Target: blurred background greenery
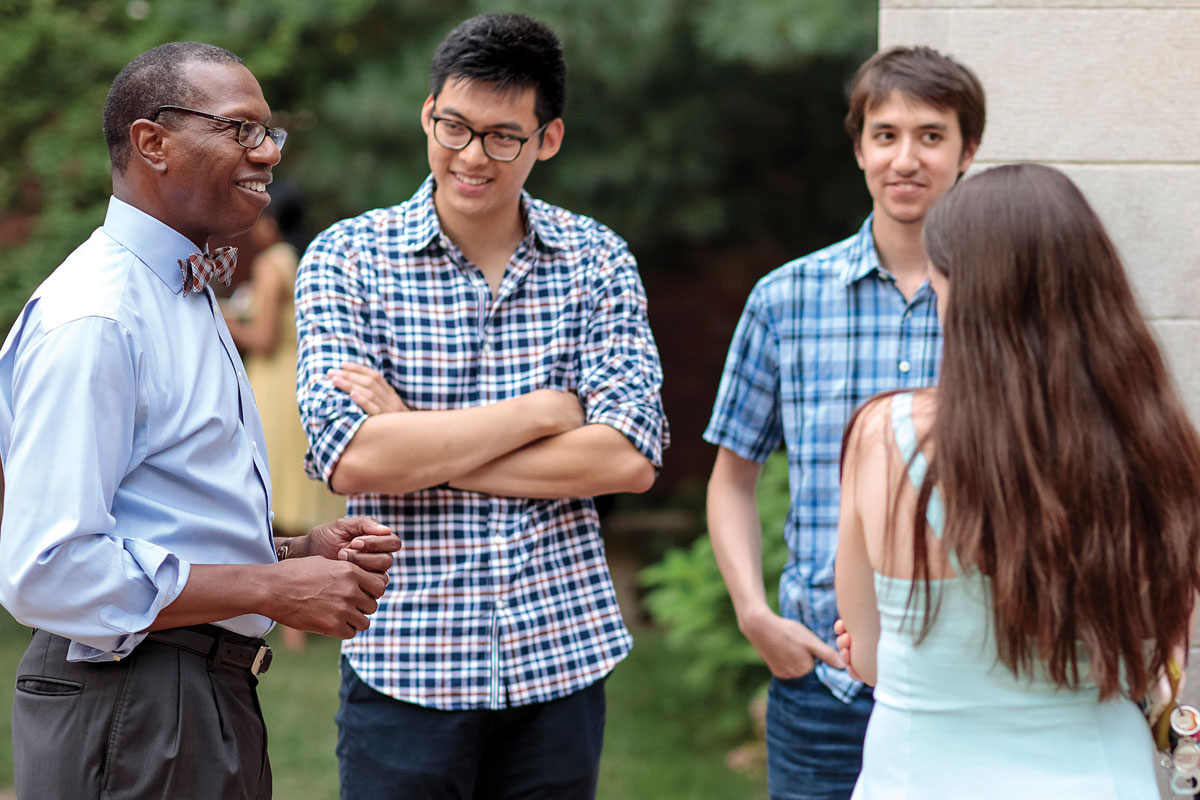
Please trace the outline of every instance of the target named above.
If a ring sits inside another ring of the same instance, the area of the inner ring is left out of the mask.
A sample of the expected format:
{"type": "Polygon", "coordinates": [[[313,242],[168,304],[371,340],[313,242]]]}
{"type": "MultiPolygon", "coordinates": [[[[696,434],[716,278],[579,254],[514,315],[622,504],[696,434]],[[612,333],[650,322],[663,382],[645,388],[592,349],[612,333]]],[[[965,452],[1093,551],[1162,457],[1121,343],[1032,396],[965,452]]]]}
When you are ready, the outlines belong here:
{"type": "MultiPolygon", "coordinates": [[[[605,797],[712,798],[762,796],[761,768],[751,747],[749,779],[726,770],[724,753],[755,735],[747,707],[768,674],[739,632],[703,531],[703,487],[714,451],[700,440],[734,325],[753,282],[782,262],[850,235],[870,208],[842,123],[848,78],[876,44],[876,0],[396,0],[0,0],[0,334],[5,332],[36,285],[102,221],[111,183],[99,118],[109,82],[130,57],[163,41],[190,39],[216,43],[240,55],[259,79],[278,123],[291,132],[277,176],[301,190],[310,235],[343,217],[408,198],[428,171],[419,119],[434,45],[459,20],[480,12],[522,11],[549,23],[562,37],[568,65],[567,137],[560,155],[535,169],[527,186],[535,196],[597,218],[625,237],[639,258],[666,375],[663,395],[674,438],[660,480],[647,496],[619,498],[606,523],[606,537],[626,616],[637,627],[635,652],[610,681],[610,718],[601,791],[605,797]]],[[[278,797],[329,797],[336,648],[319,639],[306,655],[287,654],[264,685],[264,704],[273,723],[273,758],[282,775],[278,797]],[[298,682],[314,687],[299,703],[273,687],[298,682]]],[[[769,584],[777,581],[783,555],[780,536],[786,504],[786,472],[781,461],[768,465],[762,496],[769,584]]],[[[0,681],[9,685],[23,633],[7,619],[0,627],[0,681]]],[[[0,787],[6,783],[7,758],[0,754],[0,787]]]]}

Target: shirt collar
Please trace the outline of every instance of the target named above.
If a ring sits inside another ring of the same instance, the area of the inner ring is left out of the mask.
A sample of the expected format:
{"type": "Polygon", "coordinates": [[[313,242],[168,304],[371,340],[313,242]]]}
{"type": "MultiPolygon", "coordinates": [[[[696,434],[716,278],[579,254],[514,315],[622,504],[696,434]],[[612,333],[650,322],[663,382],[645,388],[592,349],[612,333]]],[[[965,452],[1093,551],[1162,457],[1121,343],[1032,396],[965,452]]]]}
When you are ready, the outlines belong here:
{"type": "MultiPolygon", "coordinates": [[[[416,252],[424,249],[439,238],[442,232],[433,200],[435,182],[431,174],[425,180],[405,207],[402,223],[403,235],[399,247],[406,252],[416,252]]],[[[522,190],[521,203],[527,226],[537,240],[551,249],[563,249],[566,245],[565,233],[556,219],[542,203],[532,198],[526,191],[522,190]]]]}
{"type": "Polygon", "coordinates": [[[868,216],[856,235],[854,235],[844,256],[844,260],[839,267],[839,277],[845,285],[850,285],[874,273],[883,273],[872,231],[873,213],[868,216]]]}
{"type": "Polygon", "coordinates": [[[158,276],[174,293],[179,294],[183,289],[183,277],[177,262],[200,250],[196,244],[158,219],[131,205],[111,196],[103,228],[104,233],[129,250],[158,276]]]}

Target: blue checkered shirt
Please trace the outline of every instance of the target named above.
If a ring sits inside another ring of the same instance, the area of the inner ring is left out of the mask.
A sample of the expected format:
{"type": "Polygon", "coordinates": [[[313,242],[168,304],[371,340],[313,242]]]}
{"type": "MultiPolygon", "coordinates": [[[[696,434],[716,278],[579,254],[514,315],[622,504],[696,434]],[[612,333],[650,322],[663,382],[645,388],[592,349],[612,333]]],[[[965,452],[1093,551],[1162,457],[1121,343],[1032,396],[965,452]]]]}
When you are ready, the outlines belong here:
{"type": "MultiPolygon", "coordinates": [[[[311,477],[326,479],[367,414],[327,380],[326,371],[350,360],[378,369],[411,410],[454,409],[498,402],[543,388],[576,391],[585,407],[587,423],[606,423],[625,435],[642,454],[659,467],[667,435],[660,397],[662,372],[646,315],[646,299],[634,258],[618,235],[593,220],[523,196],[528,235],[516,249],[494,300],[484,276],[441,231],[433,203],[434,183],[430,177],[409,201],[337,223],[316,238],[303,258],[296,284],[299,403],[310,446],[305,463],[311,477]]],[[[343,653],[365,683],[396,699],[438,709],[503,708],[553,700],[588,686],[608,673],[633,644],[622,620],[606,563],[597,515],[592,499],[519,499],[436,487],[403,495],[359,494],[348,497],[348,513],[370,515],[392,528],[405,543],[369,629],[343,644],[343,653]]]]}
{"type": "MultiPolygon", "coordinates": [[[[835,245],[789,263],[769,273],[753,289],[732,340],[714,408],[704,439],[760,464],[782,443],[787,451],[791,501],[784,532],[790,556],[780,582],[780,606],[783,616],[800,621],[832,645],[835,639],[832,627],[838,615],[834,590],[834,565],[839,507],[839,458],[843,429],[854,409],[874,394],[889,389],[934,384],[941,353],[941,333],[936,314],[936,296],[925,282],[907,302],[889,274],[881,267],[871,231],[871,216],[855,235],[835,245]]],[[[849,703],[862,686],[843,672],[818,661],[817,676],[839,698],[849,703]]]]}

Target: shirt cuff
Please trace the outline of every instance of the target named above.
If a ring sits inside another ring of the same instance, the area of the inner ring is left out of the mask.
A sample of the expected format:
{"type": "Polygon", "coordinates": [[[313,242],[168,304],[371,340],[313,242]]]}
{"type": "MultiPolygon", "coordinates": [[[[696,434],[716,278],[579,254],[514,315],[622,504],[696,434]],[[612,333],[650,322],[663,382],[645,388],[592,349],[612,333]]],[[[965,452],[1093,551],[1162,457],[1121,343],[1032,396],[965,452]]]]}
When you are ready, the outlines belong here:
{"type": "Polygon", "coordinates": [[[125,551],[134,559],[144,576],[158,589],[149,607],[143,610],[133,611],[114,605],[104,606],[97,610],[100,624],[114,631],[114,636],[72,640],[67,655],[67,661],[105,662],[127,657],[145,637],[150,627],[164,608],[172,603],[181,594],[190,574],[190,563],[156,545],[137,540],[124,540],[125,551]]]}
{"type": "Polygon", "coordinates": [[[615,429],[626,437],[636,449],[652,463],[656,470],[661,470],[664,441],[665,419],[659,415],[651,413],[641,406],[617,406],[588,413],[587,424],[605,424],[615,429]]]}

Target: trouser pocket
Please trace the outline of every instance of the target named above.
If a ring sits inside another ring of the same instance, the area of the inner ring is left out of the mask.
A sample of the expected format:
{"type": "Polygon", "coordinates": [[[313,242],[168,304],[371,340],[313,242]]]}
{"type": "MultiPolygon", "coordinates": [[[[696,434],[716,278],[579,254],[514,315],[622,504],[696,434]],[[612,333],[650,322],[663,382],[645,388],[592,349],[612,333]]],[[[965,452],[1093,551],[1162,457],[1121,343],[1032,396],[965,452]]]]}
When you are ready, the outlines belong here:
{"type": "Polygon", "coordinates": [[[20,675],[16,681],[16,691],[28,694],[44,696],[68,696],[81,694],[85,684],[79,682],[46,676],[20,675]]]}

